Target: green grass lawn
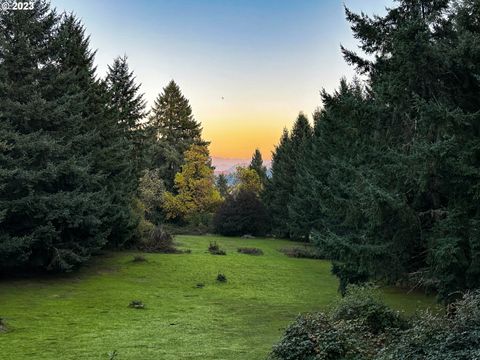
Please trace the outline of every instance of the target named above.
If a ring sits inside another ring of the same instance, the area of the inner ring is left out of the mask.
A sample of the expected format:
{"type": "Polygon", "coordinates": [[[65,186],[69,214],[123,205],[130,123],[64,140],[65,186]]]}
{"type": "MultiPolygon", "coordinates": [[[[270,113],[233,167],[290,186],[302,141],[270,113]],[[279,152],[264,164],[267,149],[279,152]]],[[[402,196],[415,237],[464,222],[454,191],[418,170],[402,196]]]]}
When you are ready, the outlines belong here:
{"type": "MultiPolygon", "coordinates": [[[[264,359],[272,346],[280,337],[284,328],[298,313],[325,309],[337,299],[337,281],[330,273],[330,265],[328,261],[290,258],[279,252],[279,248],[296,245],[288,241],[267,239],[246,239],[199,236],[177,236],[182,248],[192,249],[192,254],[146,254],[147,262],[132,263],[134,252],[115,253],[96,259],[81,271],[62,277],[22,280],[0,281],[0,316],[6,319],[10,331],[0,334],[0,359],[109,359],[108,352],[117,350],[119,359],[154,360],[186,359],[242,359],[249,360],[264,359]],[[213,238],[227,251],[227,256],[214,256],[205,251],[213,238]],[[257,247],[263,250],[264,256],[241,255],[235,251],[238,246],[257,247]],[[130,301],[136,299],[143,301],[147,307],[143,310],[128,308],[130,301]],[[227,275],[228,283],[217,283],[216,277],[219,272],[227,275]],[[197,288],[196,283],[205,283],[204,288],[197,288]]],[[[389,288],[385,293],[386,302],[409,313],[433,305],[435,300],[417,294],[406,294],[389,288]]]]}

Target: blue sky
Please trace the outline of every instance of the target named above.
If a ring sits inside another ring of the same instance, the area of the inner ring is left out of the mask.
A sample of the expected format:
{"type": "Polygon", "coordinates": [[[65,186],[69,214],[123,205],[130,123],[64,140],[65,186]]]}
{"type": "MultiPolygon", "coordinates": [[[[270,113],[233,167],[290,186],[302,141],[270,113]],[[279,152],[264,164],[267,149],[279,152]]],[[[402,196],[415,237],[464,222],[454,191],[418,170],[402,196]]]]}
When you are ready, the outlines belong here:
{"type": "MultiPolygon", "coordinates": [[[[344,15],[343,2],[336,0],[256,0],[204,0],[146,1],[52,0],[52,5],[61,11],[73,11],[82,20],[91,36],[91,47],[97,50],[96,60],[100,76],[104,75],[107,65],[118,55],[128,54],[130,66],[134,71],[150,105],[170,79],[175,79],[191,102],[196,118],[203,123],[205,138],[212,141],[211,150],[213,156],[233,158],[246,158],[259,146],[267,159],[284,126],[289,128],[300,110],[309,115],[320,105],[319,92],[322,88],[333,90],[342,76],[353,77],[353,70],[344,63],[340,53],[340,43],[349,48],[355,48],[356,44],[344,15]]],[[[353,10],[381,14],[393,3],[389,0],[345,0],[345,4],[353,10]]]]}

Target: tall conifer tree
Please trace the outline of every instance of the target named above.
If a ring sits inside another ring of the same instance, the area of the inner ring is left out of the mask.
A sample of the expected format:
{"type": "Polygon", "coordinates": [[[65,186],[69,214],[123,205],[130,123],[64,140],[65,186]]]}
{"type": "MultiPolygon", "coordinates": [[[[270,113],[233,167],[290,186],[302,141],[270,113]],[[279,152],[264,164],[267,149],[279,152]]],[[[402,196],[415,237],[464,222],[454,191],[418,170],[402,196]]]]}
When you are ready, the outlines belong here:
{"type": "Polygon", "coordinates": [[[178,85],[172,80],[163,90],[154,103],[149,122],[149,126],[155,143],[154,148],[153,162],[152,166],[159,169],[166,186],[167,190],[174,191],[174,182],[175,174],[179,172],[184,161],[184,153],[192,145],[197,145],[201,146],[209,144],[201,139],[202,128],[200,124],[194,119],[191,107],[188,100],[183,95],[178,85]]]}
{"type": "Polygon", "coordinates": [[[298,161],[306,146],[311,139],[312,133],[312,129],[306,117],[301,112],[295,122],[290,134],[285,130],[278,146],[273,154],[272,161],[272,176],[267,185],[266,192],[264,197],[272,218],[272,232],[279,237],[290,237],[290,232],[288,227],[289,219],[288,207],[293,194],[294,186],[293,180],[296,177],[298,161]]]}
{"type": "Polygon", "coordinates": [[[44,1],[37,1],[33,10],[2,12],[0,16],[0,78],[2,93],[0,100],[0,130],[1,134],[0,181],[1,224],[0,229],[0,257],[2,270],[24,267],[65,271],[87,259],[91,253],[106,243],[106,233],[100,224],[105,211],[106,194],[101,186],[102,176],[91,169],[92,155],[88,150],[96,141],[97,135],[84,120],[84,114],[88,113],[84,93],[80,90],[83,74],[67,65],[68,58],[76,57],[77,53],[67,47],[57,27],[59,19],[44,1]]]}
{"type": "Polygon", "coordinates": [[[263,162],[262,154],[261,153],[259,149],[256,149],[253,155],[250,163],[249,168],[255,170],[259,176],[261,180],[263,185],[265,185],[267,180],[267,169],[263,162]]]}
{"type": "Polygon", "coordinates": [[[146,146],[147,148],[145,125],[142,121],[146,116],[146,102],[143,94],[139,92],[140,84],[136,83],[133,71],[130,71],[126,54],[125,56],[116,58],[111,66],[108,66],[108,72],[106,78],[106,84],[109,94],[109,105],[123,132],[128,141],[131,148],[131,160],[136,163],[137,172],[145,165],[146,146]]]}

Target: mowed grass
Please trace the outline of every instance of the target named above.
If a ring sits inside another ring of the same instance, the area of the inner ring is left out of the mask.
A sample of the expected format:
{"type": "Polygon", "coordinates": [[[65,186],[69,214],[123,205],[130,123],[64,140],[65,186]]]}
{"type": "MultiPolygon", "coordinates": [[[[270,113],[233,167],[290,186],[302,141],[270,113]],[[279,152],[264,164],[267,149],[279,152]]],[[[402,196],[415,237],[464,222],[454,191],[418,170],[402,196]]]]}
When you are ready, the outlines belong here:
{"type": "MultiPolygon", "coordinates": [[[[337,280],[330,273],[330,263],[326,261],[290,258],[279,252],[279,248],[297,245],[288,241],[268,239],[246,239],[200,236],[179,236],[175,239],[181,246],[192,250],[192,254],[145,254],[147,262],[132,262],[135,252],[114,253],[96,259],[80,271],[67,276],[25,280],[0,281],[0,317],[5,318],[10,331],[0,334],[0,359],[109,359],[108,353],[114,350],[118,353],[117,359],[153,359],[157,360],[184,359],[264,359],[287,325],[300,313],[325,309],[337,300],[337,280]],[[206,251],[210,240],[215,240],[227,253],[226,257],[211,255],[206,251]],[[237,247],[259,247],[265,255],[255,256],[237,253],[237,247]],[[128,308],[131,300],[141,300],[146,306],[145,310],[128,308]],[[223,283],[216,282],[218,273],[225,274],[228,281],[223,283]],[[198,283],[204,283],[204,288],[196,288],[198,283]]],[[[406,294],[389,288],[385,293],[386,302],[409,313],[434,305],[434,299],[418,294],[406,294]]]]}

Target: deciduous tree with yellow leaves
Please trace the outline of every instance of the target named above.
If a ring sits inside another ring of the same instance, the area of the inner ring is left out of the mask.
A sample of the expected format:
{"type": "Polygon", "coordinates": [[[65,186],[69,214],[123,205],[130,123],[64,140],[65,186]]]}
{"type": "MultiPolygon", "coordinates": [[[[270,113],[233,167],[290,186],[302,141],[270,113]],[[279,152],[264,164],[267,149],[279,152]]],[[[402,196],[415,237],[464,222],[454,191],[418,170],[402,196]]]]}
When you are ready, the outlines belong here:
{"type": "Polygon", "coordinates": [[[164,194],[163,207],[167,220],[173,220],[188,221],[192,216],[213,213],[222,200],[221,195],[215,187],[214,171],[211,165],[211,160],[207,146],[201,145],[192,145],[185,153],[185,161],[181,168],[181,171],[176,174],[174,182],[177,193],[167,192],[164,194]]]}

